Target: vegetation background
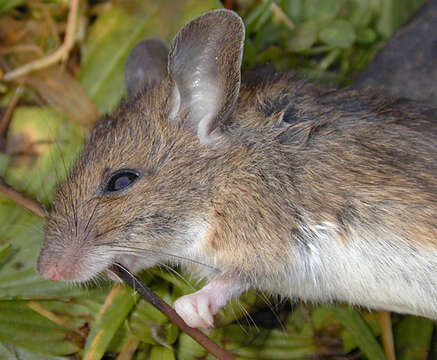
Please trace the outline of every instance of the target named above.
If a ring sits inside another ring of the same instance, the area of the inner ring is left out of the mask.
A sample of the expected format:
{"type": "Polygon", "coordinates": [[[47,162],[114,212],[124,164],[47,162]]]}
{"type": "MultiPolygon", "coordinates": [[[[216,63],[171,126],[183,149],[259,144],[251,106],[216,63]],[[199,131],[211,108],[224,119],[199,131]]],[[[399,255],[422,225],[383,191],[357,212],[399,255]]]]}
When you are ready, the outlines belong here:
{"type": "MultiPolygon", "coordinates": [[[[15,188],[49,207],[56,183],[62,180],[97,118],[115,108],[125,94],[123,79],[124,62],[131,48],[141,39],[157,36],[170,40],[181,26],[190,19],[210,9],[226,6],[235,10],[243,17],[247,28],[244,69],[269,62],[280,69],[295,69],[308,78],[335,85],[348,85],[400,25],[422,4],[424,0],[229,0],[222,3],[217,0],[70,0],[0,0],[0,176],[15,188]],[[24,74],[20,73],[29,63],[41,69],[24,74]]],[[[204,350],[150,305],[128,289],[106,282],[79,287],[43,280],[34,269],[43,237],[44,221],[0,194],[0,359],[29,360],[96,359],[201,359],[210,358],[204,350]]],[[[221,312],[217,318],[218,327],[209,336],[243,359],[296,359],[319,358],[342,359],[386,359],[381,344],[381,330],[378,314],[342,306],[316,306],[300,303],[293,305],[250,292],[221,312]]],[[[437,344],[433,322],[422,318],[393,314],[392,319],[397,359],[424,360],[437,356],[437,344]]],[[[166,270],[155,268],[142,274],[142,279],[170,304],[180,295],[202,286],[193,279],[186,281],[166,270]]]]}

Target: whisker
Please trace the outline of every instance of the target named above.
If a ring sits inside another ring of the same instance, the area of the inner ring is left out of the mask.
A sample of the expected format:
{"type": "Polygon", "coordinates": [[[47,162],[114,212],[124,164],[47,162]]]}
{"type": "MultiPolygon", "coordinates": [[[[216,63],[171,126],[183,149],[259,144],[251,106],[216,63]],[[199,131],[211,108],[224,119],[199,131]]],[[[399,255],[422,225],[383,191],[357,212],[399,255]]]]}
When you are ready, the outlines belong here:
{"type": "Polygon", "coordinates": [[[95,285],[95,286],[99,287],[103,284],[102,283],[106,282],[106,280],[103,274],[104,273],[99,273],[93,278],[95,285]]]}
{"type": "MultiPolygon", "coordinates": [[[[137,282],[134,275],[131,271],[121,264],[119,263],[114,264],[119,267],[125,271],[133,280],[133,286],[132,288],[134,292],[135,295],[137,291],[135,287],[137,282]]],[[[109,268],[108,271],[110,271],[110,272],[118,277],[116,273],[109,268]]],[[[143,287],[142,282],[139,282],[140,286],[143,287]]],[[[122,281],[123,283],[125,282],[123,281],[122,281]]]]}
{"type": "MultiPolygon", "coordinates": [[[[71,186],[69,181],[66,181],[66,185],[68,186],[68,190],[69,194],[67,194],[69,198],[67,199],[71,204],[73,211],[73,215],[75,227],[75,233],[77,237],[77,227],[78,223],[77,212],[77,208],[72,194],[73,194],[71,186]]],[[[56,147],[57,145],[59,153],[64,169],[65,173],[68,177],[68,172],[65,160],[63,153],[60,148],[59,144],[55,138],[56,147]]]]}
{"type": "Polygon", "coordinates": [[[237,299],[237,303],[240,308],[244,314],[245,315],[245,319],[248,326],[252,326],[257,330],[255,331],[259,332],[259,329],[249,312],[246,309],[241,303],[239,299],[237,299]]]}
{"type": "Polygon", "coordinates": [[[133,247],[131,246],[119,245],[119,242],[107,242],[109,243],[98,244],[103,245],[110,247],[112,251],[123,252],[127,254],[139,255],[146,254],[154,254],[161,255],[181,260],[186,262],[187,261],[199,265],[206,267],[219,273],[219,269],[207,264],[198,261],[169,253],[158,250],[145,249],[133,247]]]}
{"type": "Polygon", "coordinates": [[[261,292],[256,292],[257,296],[259,296],[266,304],[271,311],[273,315],[277,321],[280,326],[282,330],[282,331],[286,332],[286,328],[279,316],[279,315],[277,312],[277,307],[275,307],[268,297],[263,293],[261,292]]]}
{"type": "MultiPolygon", "coordinates": [[[[234,302],[233,300],[230,304],[232,305],[230,307],[234,318],[235,318],[238,325],[243,332],[247,335],[249,335],[249,332],[246,330],[241,322],[239,316],[237,319],[237,315],[234,308],[234,302]]],[[[240,305],[240,306],[242,305],[238,304],[236,305],[240,305]]]]}
{"type": "MultiPolygon", "coordinates": [[[[118,225],[120,226],[115,226],[103,232],[99,233],[95,236],[95,239],[97,239],[103,236],[108,234],[109,233],[113,232],[113,231],[124,227],[126,225],[118,225]]],[[[100,245],[107,245],[107,243],[104,243],[100,245]]]]}
{"type": "MultiPolygon", "coordinates": [[[[62,199],[61,203],[65,214],[68,214],[69,212],[67,205],[69,202],[69,200],[64,192],[65,191],[59,190],[57,193],[57,195],[61,197],[62,199]]],[[[69,216],[67,219],[67,220],[69,224],[69,216]]],[[[58,178],[58,175],[57,176],[58,178]]]]}
{"type": "MultiPolygon", "coordinates": [[[[59,154],[66,176],[68,176],[69,171],[68,171],[66,163],[63,152],[57,138],[55,137],[54,136],[54,141],[59,153],[59,154]]],[[[66,183],[69,189],[70,198],[71,204],[73,208],[73,212],[75,217],[76,230],[77,228],[77,211],[76,209],[74,200],[72,195],[73,193],[69,182],[67,181],[66,183]]]]}
{"type": "Polygon", "coordinates": [[[181,274],[170,266],[166,265],[168,264],[161,263],[157,266],[161,267],[161,266],[165,268],[167,271],[172,273],[173,275],[174,276],[179,278],[194,291],[195,290],[196,290],[194,286],[181,274]]]}
{"type": "Polygon", "coordinates": [[[105,271],[111,273],[114,277],[118,279],[120,283],[123,283],[123,280],[118,276],[119,275],[109,269],[108,269],[105,271]]]}
{"type": "Polygon", "coordinates": [[[99,199],[96,203],[92,212],[90,216],[89,217],[88,221],[83,232],[84,232],[85,236],[85,238],[87,238],[91,230],[91,229],[87,232],[88,227],[95,214],[95,212],[97,208],[100,203],[99,199]]]}

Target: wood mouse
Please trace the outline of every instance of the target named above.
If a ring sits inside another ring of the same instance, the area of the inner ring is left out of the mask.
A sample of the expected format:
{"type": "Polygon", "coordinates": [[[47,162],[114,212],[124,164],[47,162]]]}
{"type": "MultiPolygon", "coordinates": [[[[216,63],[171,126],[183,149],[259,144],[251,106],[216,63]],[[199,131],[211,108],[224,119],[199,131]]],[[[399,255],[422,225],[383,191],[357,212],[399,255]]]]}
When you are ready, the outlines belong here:
{"type": "Polygon", "coordinates": [[[341,301],[366,307],[437,318],[437,131],[436,112],[424,104],[411,101],[388,99],[365,91],[320,89],[289,74],[282,75],[261,69],[242,81],[240,73],[245,31],[241,18],[229,10],[213,10],[189,22],[177,34],[169,50],[162,41],[154,39],[139,43],[129,58],[126,76],[130,97],[111,115],[100,120],[66,181],[59,185],[47,222],[44,245],[38,260],[38,271],[47,279],[81,282],[94,278],[117,260],[135,272],[162,263],[181,264],[210,282],[205,287],[176,301],[175,309],[191,327],[206,328],[213,326],[213,315],[228,302],[250,288],[313,302],[341,301]]]}

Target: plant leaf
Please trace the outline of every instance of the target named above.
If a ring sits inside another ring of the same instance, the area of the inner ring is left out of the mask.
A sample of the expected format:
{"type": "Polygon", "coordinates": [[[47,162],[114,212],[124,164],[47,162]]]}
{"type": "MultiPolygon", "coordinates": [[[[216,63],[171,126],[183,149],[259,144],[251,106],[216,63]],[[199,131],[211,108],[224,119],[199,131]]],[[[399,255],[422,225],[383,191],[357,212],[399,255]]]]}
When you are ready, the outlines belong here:
{"type": "Polygon", "coordinates": [[[96,320],[93,324],[89,335],[86,342],[83,360],[97,360],[101,359],[105,352],[113,337],[120,325],[124,322],[126,317],[133,307],[138,298],[131,289],[126,288],[121,285],[115,285],[105,301],[96,320]]]}
{"type": "Polygon", "coordinates": [[[321,41],[328,45],[336,46],[344,48],[348,48],[355,42],[356,36],[355,31],[351,23],[345,20],[339,19],[332,22],[321,30],[319,34],[319,37],[321,41]]]}
{"type": "Polygon", "coordinates": [[[375,337],[372,331],[358,311],[345,307],[330,307],[334,317],[353,335],[354,339],[361,350],[370,360],[385,360],[385,355],[379,343],[375,337]]]}
{"type": "Polygon", "coordinates": [[[428,353],[431,342],[431,340],[433,329],[433,321],[419,317],[409,316],[405,316],[397,325],[394,334],[397,351],[397,360],[424,360],[428,359],[428,353]]]}

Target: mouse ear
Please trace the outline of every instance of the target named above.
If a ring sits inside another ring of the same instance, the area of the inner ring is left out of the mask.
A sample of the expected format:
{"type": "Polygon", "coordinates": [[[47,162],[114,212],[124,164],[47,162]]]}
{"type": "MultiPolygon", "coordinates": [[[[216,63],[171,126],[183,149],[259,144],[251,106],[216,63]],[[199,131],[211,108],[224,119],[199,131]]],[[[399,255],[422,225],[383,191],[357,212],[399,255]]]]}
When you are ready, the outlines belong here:
{"type": "Polygon", "coordinates": [[[152,87],[160,83],[163,79],[167,77],[168,47],[166,43],[160,39],[156,38],[152,38],[143,41],[137,44],[131,51],[126,62],[125,71],[125,81],[128,97],[133,97],[139,92],[152,87]]]}
{"type": "Polygon", "coordinates": [[[240,70],[243,50],[245,29],[241,18],[233,12],[228,10],[213,10],[193,20],[182,28],[176,36],[169,54],[168,67],[169,74],[174,83],[173,108],[170,117],[176,118],[179,113],[187,113],[190,124],[197,134],[201,143],[212,143],[220,134],[220,126],[232,112],[238,98],[240,86],[240,70]]]}

